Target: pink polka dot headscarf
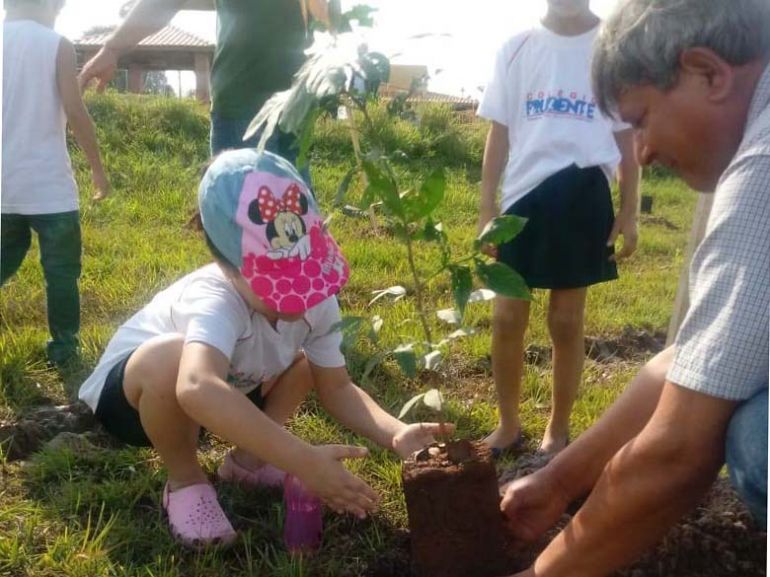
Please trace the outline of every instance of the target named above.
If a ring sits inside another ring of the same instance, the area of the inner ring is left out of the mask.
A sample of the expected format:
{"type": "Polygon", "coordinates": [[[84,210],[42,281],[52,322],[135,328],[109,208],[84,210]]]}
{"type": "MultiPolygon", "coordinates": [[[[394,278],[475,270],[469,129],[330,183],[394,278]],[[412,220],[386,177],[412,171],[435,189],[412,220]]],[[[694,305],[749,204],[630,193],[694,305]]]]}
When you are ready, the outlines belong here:
{"type": "Polygon", "coordinates": [[[254,149],[224,151],[210,166],[200,185],[199,201],[203,225],[210,239],[229,261],[238,267],[254,292],[270,308],[278,312],[290,314],[301,313],[340,291],[349,278],[349,267],[332,236],[325,228],[314,198],[297,172],[287,161],[266,151],[258,155],[254,149]]]}

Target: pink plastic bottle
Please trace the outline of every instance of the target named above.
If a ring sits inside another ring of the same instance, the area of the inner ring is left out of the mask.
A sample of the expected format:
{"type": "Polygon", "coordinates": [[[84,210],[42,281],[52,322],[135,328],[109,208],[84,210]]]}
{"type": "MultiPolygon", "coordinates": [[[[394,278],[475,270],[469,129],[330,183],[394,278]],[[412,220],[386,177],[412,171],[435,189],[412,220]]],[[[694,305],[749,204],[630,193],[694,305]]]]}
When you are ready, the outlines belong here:
{"type": "Polygon", "coordinates": [[[297,478],[287,474],[284,481],[284,493],[285,515],[283,538],[286,548],[292,553],[312,553],[320,547],[323,527],[322,520],[322,510],[321,501],[315,496],[308,492],[297,478]]]}

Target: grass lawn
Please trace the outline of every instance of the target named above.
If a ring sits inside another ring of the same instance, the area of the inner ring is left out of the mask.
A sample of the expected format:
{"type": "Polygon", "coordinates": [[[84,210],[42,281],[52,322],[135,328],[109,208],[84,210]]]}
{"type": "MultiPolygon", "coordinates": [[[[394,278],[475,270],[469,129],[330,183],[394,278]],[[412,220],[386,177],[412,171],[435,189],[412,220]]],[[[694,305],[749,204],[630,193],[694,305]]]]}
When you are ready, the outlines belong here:
{"type": "MultiPolygon", "coordinates": [[[[362,443],[373,449],[369,459],[348,464],[382,494],[382,508],[364,522],[327,513],[323,547],[313,559],[292,558],[283,550],[281,537],[282,505],[279,493],[249,491],[229,486],[219,487],[222,504],[243,536],[229,551],[189,552],[173,543],[158,504],[166,475],[153,451],[95,445],[78,450],[45,450],[24,462],[3,460],[0,487],[0,575],[57,576],[123,575],[140,577],[270,575],[353,576],[371,574],[371,568],[405,539],[406,514],[400,488],[400,465],[395,457],[340,429],[316,409],[312,398],[291,423],[291,430],[309,441],[362,443]]],[[[84,160],[77,150],[72,155],[81,192],[84,255],[81,281],[83,365],[61,372],[46,366],[44,348],[47,335],[44,286],[35,246],[19,272],[0,292],[0,418],[9,423],[34,406],[49,402],[63,403],[89,373],[116,327],[171,281],[209,261],[203,241],[185,225],[195,207],[199,170],[207,155],[208,133],[206,111],[191,103],[135,97],[108,96],[89,99],[115,193],[100,205],[92,205],[84,160]]],[[[655,332],[665,331],[671,311],[696,196],[677,180],[659,176],[645,179],[641,191],[654,196],[654,214],[641,218],[639,252],[620,268],[621,280],[590,289],[585,334],[610,339],[620,336],[627,327],[655,332]]],[[[459,434],[476,438],[488,432],[496,422],[492,381],[489,369],[490,303],[469,304],[467,324],[478,329],[475,335],[454,342],[437,375],[407,381],[392,363],[379,368],[362,385],[392,413],[428,382],[444,384],[459,434]]],[[[352,265],[351,281],[340,296],[343,313],[384,317],[383,340],[391,346],[418,335],[410,297],[391,305],[384,298],[368,309],[373,289],[408,283],[405,255],[386,230],[373,231],[368,221],[336,214],[330,227],[352,265]]],[[[446,166],[449,190],[440,216],[459,252],[475,236],[482,125],[451,144],[405,123],[392,128],[395,139],[404,139],[417,160],[400,167],[408,179],[430,164],[446,166]]],[[[574,436],[591,424],[619,393],[639,366],[637,362],[588,362],[573,418],[574,436]]],[[[313,185],[324,209],[329,210],[340,179],[350,165],[344,133],[328,123],[319,128],[319,142],[312,166],[313,185]]],[[[522,403],[525,428],[534,439],[542,434],[550,403],[550,365],[527,365],[522,403]]],[[[544,319],[547,295],[535,293],[529,341],[543,347],[549,344],[544,319]]],[[[428,287],[431,309],[452,306],[448,279],[437,278],[428,287]]],[[[214,438],[206,438],[200,454],[207,470],[214,471],[227,447],[214,438]]],[[[348,353],[351,373],[358,379],[371,352],[363,342],[348,353]]],[[[420,247],[419,263],[428,269],[435,256],[430,246],[420,247]]],[[[445,335],[454,330],[435,318],[434,332],[445,335]]]]}

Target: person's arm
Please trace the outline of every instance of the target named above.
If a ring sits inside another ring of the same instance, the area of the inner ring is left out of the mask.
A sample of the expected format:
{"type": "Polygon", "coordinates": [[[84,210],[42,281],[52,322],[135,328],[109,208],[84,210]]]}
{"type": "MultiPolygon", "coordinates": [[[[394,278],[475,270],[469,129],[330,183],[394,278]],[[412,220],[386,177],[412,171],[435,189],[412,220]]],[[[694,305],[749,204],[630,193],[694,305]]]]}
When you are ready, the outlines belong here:
{"type": "Polygon", "coordinates": [[[98,53],[85,64],[78,78],[82,91],[94,78],[98,79],[97,90],[102,91],[113,77],[116,70],[118,60],[122,55],[131,50],[144,38],[162,29],[184,5],[187,0],[139,0],[126,18],[108,39],[98,53]]]}
{"type": "Polygon", "coordinates": [[[535,541],[556,523],[571,502],[590,493],[608,462],[622,447],[645,427],[657,406],[674,353],[674,347],[669,347],[650,360],[639,372],[622,394],[597,422],[563,450],[544,468],[503,487],[504,495],[501,507],[508,520],[511,531],[516,538],[528,542],[535,541]]]}
{"type": "Polygon", "coordinates": [[[224,354],[212,346],[198,342],[184,344],[175,392],[180,406],[193,420],[213,433],[267,462],[299,478],[310,490],[336,511],[349,511],[361,517],[377,508],[378,496],[368,485],[348,471],[340,462],[344,459],[365,457],[367,452],[366,448],[341,445],[312,446],[292,434],[269,418],[252,403],[244,402],[244,395],[230,386],[225,380],[230,362],[224,354]]]}
{"type": "Polygon", "coordinates": [[[638,239],[637,221],[638,217],[639,189],[641,170],[635,156],[633,129],[628,129],[613,134],[621,154],[621,160],[617,170],[618,183],[620,194],[620,206],[607,242],[607,246],[613,246],[619,235],[623,235],[623,246],[620,251],[612,256],[613,261],[629,257],[636,250],[638,239]]]}
{"type": "Polygon", "coordinates": [[[538,557],[531,569],[520,575],[543,577],[602,577],[627,564],[659,540],[680,517],[699,502],[714,480],[724,461],[724,446],[726,430],[737,403],[714,397],[666,382],[657,407],[650,421],[640,434],[625,445],[608,463],[591,495],[575,517],[538,557]]]}
{"type": "MultiPolygon", "coordinates": [[[[498,215],[497,191],[503,171],[507,163],[509,148],[508,127],[492,120],[487,137],[483,156],[478,229],[479,234],[489,221],[498,215]]],[[[491,256],[496,256],[497,247],[486,246],[483,251],[491,256]]]]}
{"type": "Polygon", "coordinates": [[[92,177],[95,188],[94,200],[101,200],[109,194],[110,186],[104,170],[98,146],[93,122],[83,102],[77,81],[76,64],[76,54],[73,46],[69,40],[62,38],[58,47],[56,65],[57,87],[64,111],[69,125],[79,146],[83,151],[91,167],[92,177]]]}
{"type": "MultiPolygon", "coordinates": [[[[369,439],[381,446],[394,451],[402,458],[407,458],[415,451],[427,446],[434,441],[434,435],[439,432],[439,425],[435,423],[419,423],[408,425],[395,418],[383,409],[364,391],[352,382],[345,367],[327,368],[310,363],[319,400],[326,411],[341,424],[352,431],[369,439]]],[[[454,426],[450,424],[445,424],[446,432],[453,432],[454,426]]]]}

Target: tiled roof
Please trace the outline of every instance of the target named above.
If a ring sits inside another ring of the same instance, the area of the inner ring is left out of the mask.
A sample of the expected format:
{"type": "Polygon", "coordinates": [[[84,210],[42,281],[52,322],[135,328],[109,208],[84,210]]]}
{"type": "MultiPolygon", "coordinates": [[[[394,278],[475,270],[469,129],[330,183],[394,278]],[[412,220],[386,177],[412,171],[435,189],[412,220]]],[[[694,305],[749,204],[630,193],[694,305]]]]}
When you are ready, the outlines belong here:
{"type": "MultiPolygon", "coordinates": [[[[213,48],[213,44],[194,35],[170,25],[165,27],[158,32],[140,41],[138,47],[167,48],[213,48]]],[[[110,31],[100,33],[82,37],[75,42],[76,46],[81,47],[93,46],[96,47],[103,45],[113,32],[110,31]]]]}
{"type": "MultiPolygon", "coordinates": [[[[470,97],[463,97],[438,93],[426,91],[422,91],[414,93],[408,100],[416,102],[429,102],[442,103],[455,105],[478,106],[478,101],[470,97]]],[[[391,98],[397,95],[405,92],[405,91],[386,83],[380,86],[378,93],[382,98],[391,98]]]]}

